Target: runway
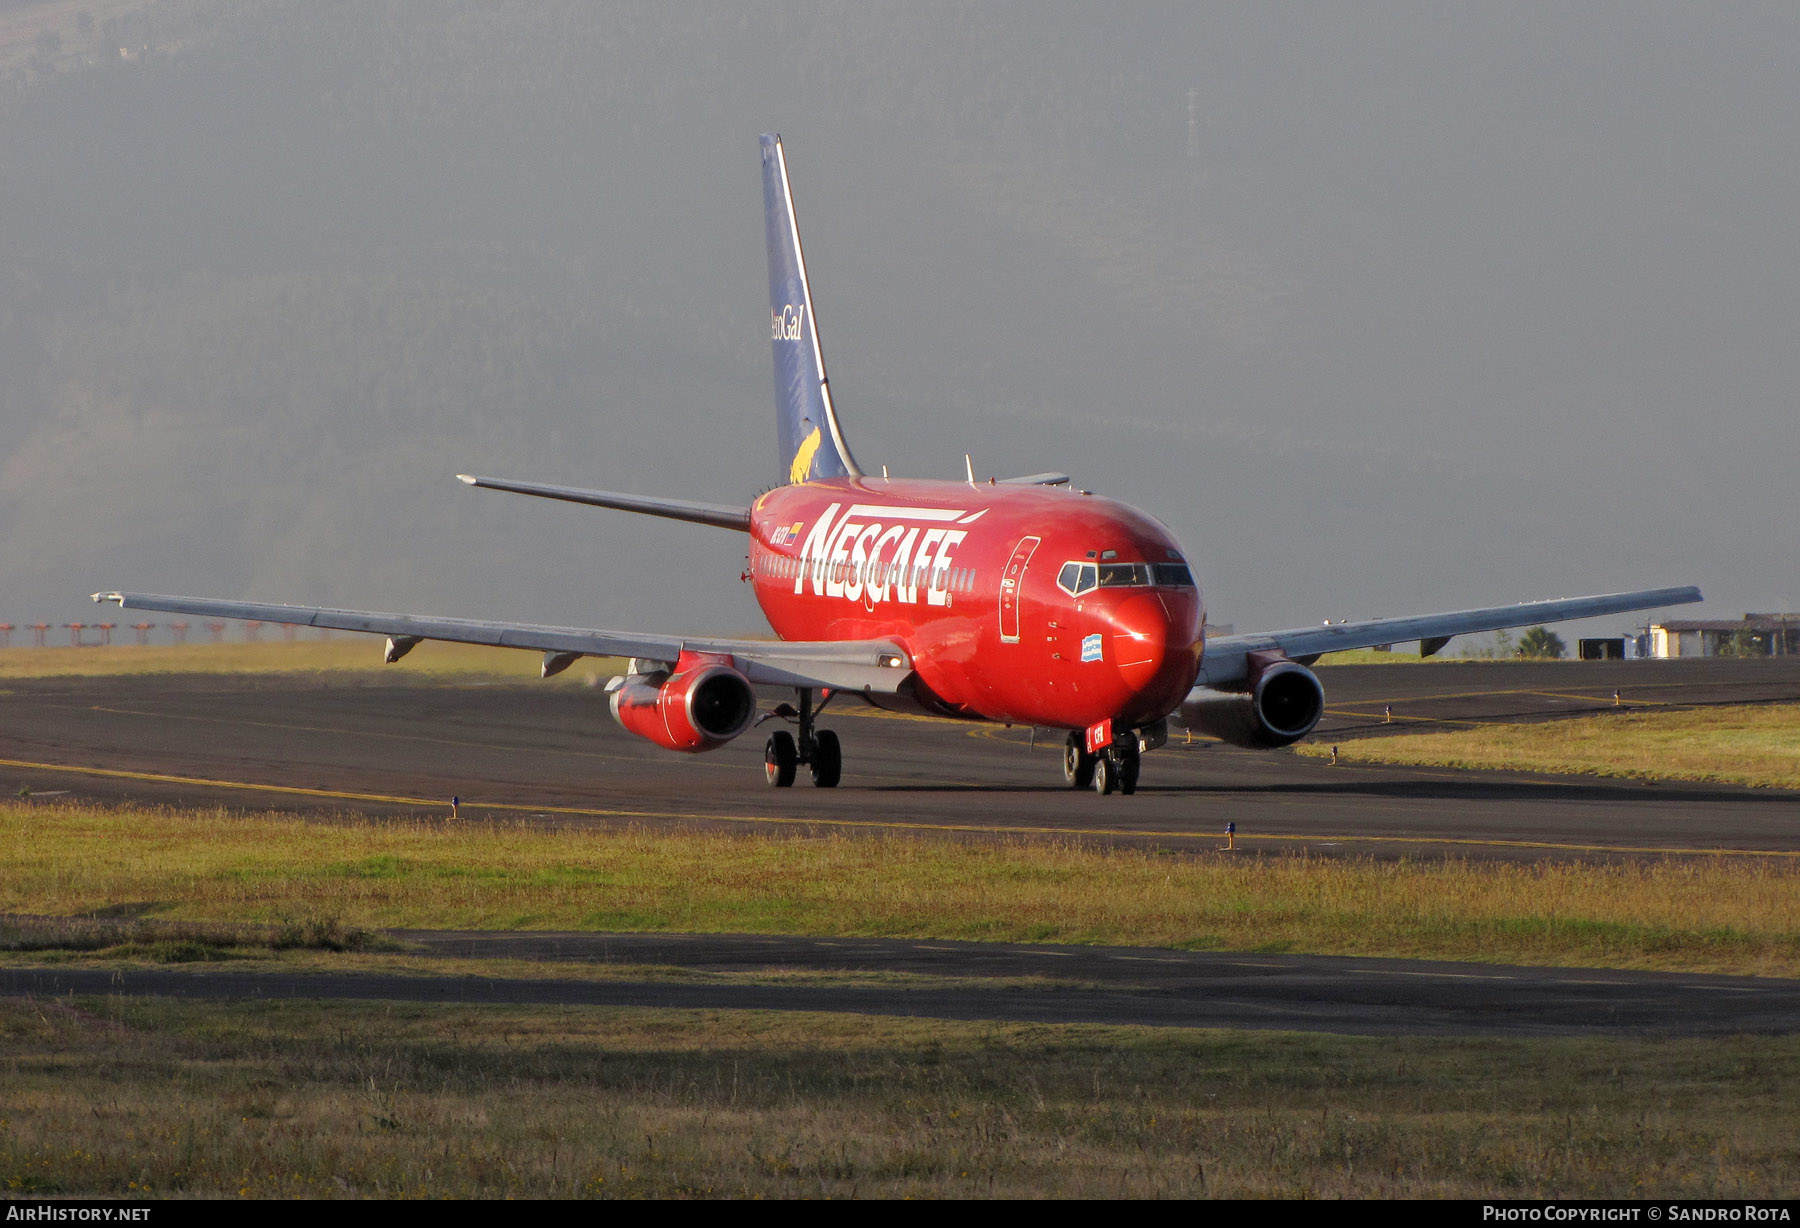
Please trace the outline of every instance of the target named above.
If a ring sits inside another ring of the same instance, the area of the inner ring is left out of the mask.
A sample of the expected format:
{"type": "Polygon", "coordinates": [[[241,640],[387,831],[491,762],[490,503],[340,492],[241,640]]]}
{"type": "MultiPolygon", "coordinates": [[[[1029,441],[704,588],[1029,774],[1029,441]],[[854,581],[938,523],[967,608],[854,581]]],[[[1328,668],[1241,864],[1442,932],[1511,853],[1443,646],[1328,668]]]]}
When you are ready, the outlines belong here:
{"type": "Polygon", "coordinates": [[[419,1002],[652,1007],[665,1009],[810,1011],[1038,1023],[1300,1030],[1358,1035],[1508,1035],[1702,1036],[1749,1033],[1788,1034],[1800,1028],[1800,982],[1762,978],[1581,969],[1555,969],[1360,958],[875,939],[819,939],[748,935],[415,932],[398,934],[409,946],[440,957],[439,975],[409,973],[135,969],[0,969],[0,995],[133,994],[209,999],[351,999],[419,1002]],[[549,966],[572,963],[648,965],[740,974],[740,983],[697,983],[672,979],[594,980],[456,975],[458,957],[523,959],[549,966]],[[953,986],[757,984],[756,972],[793,969],[911,974],[967,980],[953,986]],[[980,984],[998,978],[1029,978],[1040,983],[980,984]]]}
{"type": "MultiPolygon", "coordinates": [[[[389,679],[348,682],[326,676],[183,676],[14,681],[0,697],[0,786],[75,799],[393,815],[445,812],[456,794],[465,818],[916,832],[965,838],[1067,836],[1210,850],[1230,820],[1243,850],[1414,856],[1451,852],[1472,857],[1627,856],[1748,852],[1800,856],[1800,794],[1725,786],[1340,764],[1180,738],[1147,758],[1138,795],[1103,798],[1061,784],[1059,734],[1001,727],[895,717],[839,700],[825,720],[845,741],[845,782],[836,790],[763,785],[759,731],[705,756],[674,755],[628,735],[608,717],[600,690],[556,685],[447,685],[407,675],[400,666],[389,679]]],[[[1615,703],[1647,706],[1800,701],[1800,660],[1348,666],[1323,670],[1329,711],[1318,740],[1609,711],[1615,703]]]]}

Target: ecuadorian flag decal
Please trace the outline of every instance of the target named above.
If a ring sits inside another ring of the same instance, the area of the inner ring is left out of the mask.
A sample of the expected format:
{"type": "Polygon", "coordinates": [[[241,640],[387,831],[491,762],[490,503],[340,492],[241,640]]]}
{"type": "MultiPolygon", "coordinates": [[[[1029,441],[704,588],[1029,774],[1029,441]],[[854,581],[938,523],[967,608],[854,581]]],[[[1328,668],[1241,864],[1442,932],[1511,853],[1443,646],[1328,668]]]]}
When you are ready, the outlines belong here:
{"type": "Polygon", "coordinates": [[[1084,637],[1081,646],[1081,662],[1100,662],[1103,658],[1102,643],[1102,636],[1099,632],[1084,637]]]}

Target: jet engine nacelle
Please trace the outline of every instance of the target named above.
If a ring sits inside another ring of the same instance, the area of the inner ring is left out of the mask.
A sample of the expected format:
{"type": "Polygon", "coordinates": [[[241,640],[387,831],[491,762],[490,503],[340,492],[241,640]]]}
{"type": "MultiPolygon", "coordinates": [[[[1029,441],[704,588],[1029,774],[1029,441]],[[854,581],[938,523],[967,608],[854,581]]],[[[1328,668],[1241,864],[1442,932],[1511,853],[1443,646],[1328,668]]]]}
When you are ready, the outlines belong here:
{"type": "Polygon", "coordinates": [[[1241,747],[1274,748],[1288,745],[1311,733],[1324,711],[1324,690],[1313,671],[1288,659],[1280,658],[1264,662],[1253,662],[1250,688],[1243,692],[1218,691],[1202,687],[1192,690],[1179,709],[1179,719],[1189,728],[1241,747]]]}
{"type": "Polygon", "coordinates": [[[664,748],[693,753],[715,749],[748,730],[755,716],[755,701],[751,686],[745,676],[729,664],[704,658],[690,662],[684,655],[677,672],[629,673],[611,690],[610,707],[615,719],[627,730],[664,748]]]}

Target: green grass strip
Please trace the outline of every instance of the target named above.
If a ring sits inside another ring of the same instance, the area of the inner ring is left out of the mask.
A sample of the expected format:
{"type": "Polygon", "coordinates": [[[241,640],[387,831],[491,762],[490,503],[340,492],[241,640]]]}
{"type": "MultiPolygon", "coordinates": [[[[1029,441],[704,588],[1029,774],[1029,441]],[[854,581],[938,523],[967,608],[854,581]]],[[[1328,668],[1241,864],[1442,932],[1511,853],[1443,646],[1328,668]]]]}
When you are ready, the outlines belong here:
{"type": "Polygon", "coordinates": [[[1196,855],[1040,841],[955,842],[892,836],[758,834],[426,821],[313,820],[284,815],[99,808],[16,802],[0,805],[0,837],[8,851],[0,912],[72,917],[99,913],[218,924],[333,925],[356,931],[394,927],[783,933],[1138,945],[1800,975],[1800,867],[1788,859],[1741,857],[1589,864],[1196,855]]]}
{"type": "MultiPolygon", "coordinates": [[[[1800,704],[1714,707],[1686,710],[1629,710],[1537,723],[1491,724],[1472,729],[1338,741],[1339,758],[1353,761],[1653,779],[1706,781],[1800,790],[1800,704]]],[[[1299,753],[1315,757],[1330,755],[1330,744],[1316,743],[1298,747],[1299,753]]]]}

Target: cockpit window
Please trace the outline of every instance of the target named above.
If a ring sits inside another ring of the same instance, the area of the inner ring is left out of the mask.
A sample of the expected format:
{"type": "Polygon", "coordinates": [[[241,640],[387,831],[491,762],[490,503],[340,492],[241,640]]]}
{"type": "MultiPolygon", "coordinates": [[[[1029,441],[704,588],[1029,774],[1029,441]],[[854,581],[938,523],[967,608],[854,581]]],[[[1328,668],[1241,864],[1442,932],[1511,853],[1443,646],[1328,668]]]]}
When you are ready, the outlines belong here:
{"type": "Polygon", "coordinates": [[[1150,584],[1149,566],[1142,563],[1129,563],[1103,562],[1099,567],[1098,583],[1100,587],[1113,587],[1144,586],[1150,584]]]}
{"type": "Polygon", "coordinates": [[[1177,563],[1138,563],[1116,562],[1086,563],[1071,561],[1063,565],[1058,576],[1058,586],[1071,595],[1080,595],[1097,587],[1106,588],[1155,586],[1176,587],[1195,587],[1188,565],[1177,563]]]}
{"type": "Polygon", "coordinates": [[[1058,586],[1071,595],[1079,595],[1096,587],[1096,564],[1071,561],[1063,565],[1058,578],[1058,586]]]}
{"type": "Polygon", "coordinates": [[[1189,568],[1184,564],[1102,562],[1098,567],[1097,585],[1103,588],[1148,586],[1195,587],[1189,568]]]}

